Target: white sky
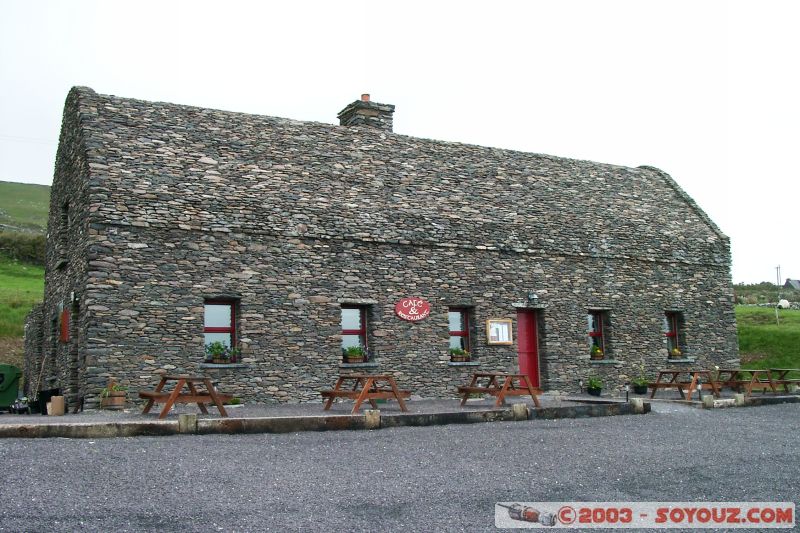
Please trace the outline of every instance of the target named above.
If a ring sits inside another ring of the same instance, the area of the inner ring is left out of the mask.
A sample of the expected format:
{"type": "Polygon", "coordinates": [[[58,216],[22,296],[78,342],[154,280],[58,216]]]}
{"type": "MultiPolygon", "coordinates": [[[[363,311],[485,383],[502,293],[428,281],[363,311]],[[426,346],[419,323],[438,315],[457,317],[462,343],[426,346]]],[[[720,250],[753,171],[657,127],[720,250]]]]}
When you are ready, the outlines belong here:
{"type": "Polygon", "coordinates": [[[782,278],[800,278],[796,152],[800,119],[800,1],[578,1],[308,1],[274,2],[223,1],[64,1],[0,0],[0,180],[50,184],[64,100],[72,85],[88,85],[100,93],[331,123],[339,110],[368,91],[374,101],[396,104],[394,132],[632,166],[650,164],[669,172],[732,240],[734,282],[776,281],[776,265],[782,265],[782,278]]]}

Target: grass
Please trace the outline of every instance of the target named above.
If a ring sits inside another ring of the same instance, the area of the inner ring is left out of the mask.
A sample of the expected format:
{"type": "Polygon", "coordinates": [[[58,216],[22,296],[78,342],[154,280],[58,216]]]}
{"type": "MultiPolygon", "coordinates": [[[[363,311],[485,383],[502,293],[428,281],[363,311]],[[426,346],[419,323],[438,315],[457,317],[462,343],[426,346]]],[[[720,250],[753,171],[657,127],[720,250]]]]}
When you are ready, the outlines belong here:
{"type": "Polygon", "coordinates": [[[6,229],[30,232],[44,233],[47,225],[51,187],[43,185],[4,182],[0,181],[0,224],[10,226],[6,229]]]}
{"type": "Polygon", "coordinates": [[[25,318],[34,304],[42,301],[44,286],[44,269],[41,267],[23,264],[0,256],[0,363],[11,364],[23,369],[24,351],[23,335],[25,318]]]}
{"type": "Polygon", "coordinates": [[[775,308],[767,308],[736,306],[736,312],[739,336],[739,345],[743,368],[800,368],[800,310],[779,310],[780,324],[776,323],[775,308]]]}
{"type": "Polygon", "coordinates": [[[44,268],[38,267],[0,258],[0,337],[22,337],[24,329],[24,319],[34,304],[42,300],[44,285],[44,268]]]}

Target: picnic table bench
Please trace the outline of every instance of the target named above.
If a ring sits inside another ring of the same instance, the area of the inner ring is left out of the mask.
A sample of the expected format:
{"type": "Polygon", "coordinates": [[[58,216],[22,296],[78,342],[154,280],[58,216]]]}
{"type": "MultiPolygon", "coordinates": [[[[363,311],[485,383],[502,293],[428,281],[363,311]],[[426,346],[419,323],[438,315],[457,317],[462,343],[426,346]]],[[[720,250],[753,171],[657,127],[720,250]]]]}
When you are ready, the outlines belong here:
{"type": "Polygon", "coordinates": [[[541,407],[537,394],[537,390],[532,387],[526,374],[512,374],[493,372],[474,373],[469,385],[457,387],[459,394],[463,395],[460,405],[464,405],[471,394],[488,394],[496,397],[495,406],[505,405],[505,396],[530,396],[536,407],[541,407]]]}
{"type": "Polygon", "coordinates": [[[769,388],[773,393],[777,392],[775,386],[776,384],[769,369],[719,369],[717,372],[717,380],[720,387],[725,386],[737,390],[743,389],[746,397],[751,396],[753,389],[761,389],[763,393],[769,388]],[[749,373],[749,378],[745,375],[749,373]]]}
{"type": "Polygon", "coordinates": [[[775,385],[783,385],[785,392],[789,393],[789,385],[793,385],[800,386],[800,378],[787,378],[788,374],[793,373],[796,375],[800,375],[800,369],[784,368],[770,368],[769,370],[772,375],[772,380],[775,385]]]}
{"type": "Polygon", "coordinates": [[[202,414],[209,414],[205,404],[215,405],[223,417],[227,417],[227,413],[223,406],[223,402],[230,401],[232,396],[218,392],[208,377],[202,376],[176,375],[163,375],[155,390],[151,391],[144,390],[139,392],[139,397],[148,400],[142,413],[147,414],[155,403],[164,404],[158,419],[165,418],[174,404],[179,403],[196,403],[202,414]],[[164,387],[170,381],[176,381],[173,391],[163,391],[164,387]],[[206,390],[198,390],[195,384],[202,384],[206,390]],[[188,388],[188,393],[183,392],[184,387],[188,388]]]}
{"type": "Polygon", "coordinates": [[[319,391],[325,403],[324,410],[329,410],[335,398],[346,398],[356,400],[351,413],[356,414],[364,401],[368,401],[373,408],[377,408],[376,400],[397,400],[401,410],[405,412],[408,410],[403,400],[411,397],[411,391],[398,389],[394,378],[389,375],[355,374],[344,374],[339,376],[333,389],[319,391]],[[347,382],[352,382],[352,386],[343,387],[347,382]]]}
{"type": "Polygon", "coordinates": [[[708,370],[684,369],[667,369],[659,371],[656,381],[648,384],[648,387],[652,389],[650,398],[654,398],[657,391],[661,389],[667,389],[672,388],[677,389],[681,397],[689,401],[696,389],[700,396],[702,390],[711,390],[715,397],[721,396],[714,376],[708,370]],[[686,375],[689,379],[679,379],[682,375],[686,375]],[[686,395],[683,390],[687,390],[686,395]]]}

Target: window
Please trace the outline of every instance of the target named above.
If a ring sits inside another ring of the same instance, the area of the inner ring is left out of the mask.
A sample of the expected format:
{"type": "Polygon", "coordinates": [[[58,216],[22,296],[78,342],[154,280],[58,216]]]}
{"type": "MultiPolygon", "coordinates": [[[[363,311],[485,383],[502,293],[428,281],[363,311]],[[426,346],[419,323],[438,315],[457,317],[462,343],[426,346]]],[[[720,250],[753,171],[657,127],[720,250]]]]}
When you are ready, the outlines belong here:
{"type": "Polygon", "coordinates": [[[366,307],[362,306],[347,306],[343,305],[341,309],[341,345],[343,352],[350,348],[360,347],[364,355],[368,354],[367,333],[367,318],[366,307]]]}
{"type": "Polygon", "coordinates": [[[683,318],[682,313],[674,311],[665,311],[664,328],[664,334],[667,340],[667,346],[669,355],[674,357],[682,355],[683,349],[682,335],[683,331],[683,318]]]}
{"type": "Polygon", "coordinates": [[[449,326],[449,346],[450,350],[459,349],[467,353],[471,351],[469,330],[470,324],[468,310],[463,308],[450,308],[448,312],[449,326]]]}
{"type": "Polygon", "coordinates": [[[206,300],[204,306],[204,344],[207,345],[214,342],[221,342],[227,347],[236,347],[235,322],[235,305],[233,301],[211,300],[206,300]]]}
{"type": "Polygon", "coordinates": [[[592,359],[604,359],[607,355],[606,331],[607,325],[607,312],[604,311],[590,310],[587,316],[589,344],[590,344],[590,355],[592,359]]]}
{"type": "Polygon", "coordinates": [[[61,228],[60,228],[62,232],[66,232],[69,228],[69,222],[70,224],[69,215],[69,207],[70,209],[69,201],[66,201],[62,206],[60,215],[61,219],[61,228]]]}
{"type": "MultiPolygon", "coordinates": [[[[68,237],[70,220],[70,205],[68,201],[61,204],[60,217],[60,222],[57,235],[57,242],[60,247],[62,252],[65,251],[69,241],[68,237]]],[[[59,263],[59,267],[67,265],[63,264],[59,263]]]]}

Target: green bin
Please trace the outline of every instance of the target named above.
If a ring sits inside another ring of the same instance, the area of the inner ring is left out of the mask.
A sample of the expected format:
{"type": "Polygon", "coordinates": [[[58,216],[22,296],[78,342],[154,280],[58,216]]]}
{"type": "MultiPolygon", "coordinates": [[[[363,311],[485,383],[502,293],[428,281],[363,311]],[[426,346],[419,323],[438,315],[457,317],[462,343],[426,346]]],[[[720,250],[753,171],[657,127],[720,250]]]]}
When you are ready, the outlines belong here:
{"type": "Polygon", "coordinates": [[[12,404],[17,400],[19,380],[22,374],[21,370],[16,366],[5,364],[0,364],[0,409],[9,409],[12,404]]]}

